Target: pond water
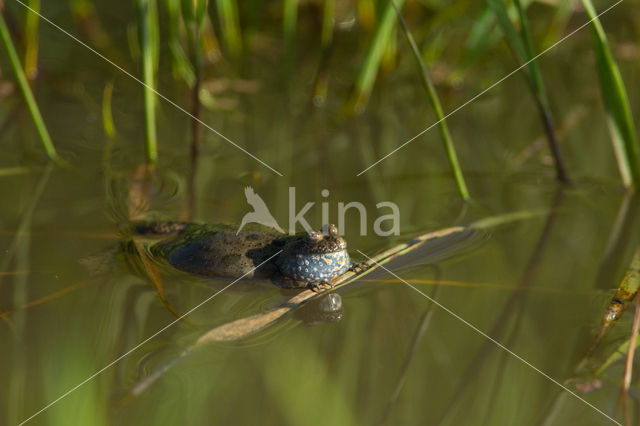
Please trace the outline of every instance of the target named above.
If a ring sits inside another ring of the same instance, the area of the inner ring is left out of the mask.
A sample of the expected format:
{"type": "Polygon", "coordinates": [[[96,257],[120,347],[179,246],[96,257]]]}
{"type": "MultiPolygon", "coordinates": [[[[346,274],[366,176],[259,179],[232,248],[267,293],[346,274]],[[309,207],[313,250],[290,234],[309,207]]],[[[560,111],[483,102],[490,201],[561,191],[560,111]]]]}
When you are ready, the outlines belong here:
{"type": "MultiPolygon", "coordinates": [[[[207,76],[209,83],[229,86],[218,96],[232,103],[233,109],[202,110],[202,120],[284,175],[277,174],[203,127],[198,170],[191,181],[189,153],[192,119],[162,100],[158,102],[159,163],[148,176],[144,171],[144,115],[141,86],[56,29],[41,22],[40,76],[35,83],[37,99],[58,150],[72,165],[68,169],[47,165],[35,130],[16,90],[1,103],[0,210],[0,367],[0,424],[15,425],[78,386],[82,385],[28,422],[35,425],[100,424],[271,424],[596,425],[613,423],[585,401],[617,420],[625,420],[617,402],[625,365],[619,361],[599,376],[601,388],[585,394],[576,390],[591,378],[575,370],[594,340],[598,324],[638,245],[638,201],[622,191],[603,113],[589,29],[582,30],[539,59],[560,133],[561,148],[576,185],[558,187],[537,112],[521,76],[515,75],[447,119],[473,199],[467,204],[460,200],[437,129],[430,130],[367,172],[358,173],[436,121],[423,92],[416,69],[400,35],[397,69],[379,80],[366,111],[352,116],[341,113],[366,46],[357,28],[340,34],[329,65],[330,87],[326,105],[317,108],[310,101],[320,54],[311,32],[301,29],[294,68],[288,74],[281,69],[280,23],[264,16],[248,39],[257,47],[238,70],[223,62],[207,76]],[[340,289],[343,309],[341,320],[320,322],[306,318],[304,308],[285,316],[270,327],[245,339],[207,345],[176,363],[142,393],[127,399],[127,391],[176,357],[209,328],[268,310],[290,294],[267,284],[232,286],[122,359],[122,355],[176,319],[170,308],[184,314],[231,281],[191,277],[160,264],[161,292],[139,263],[117,251],[129,219],[178,220],[237,223],[252,209],[245,200],[244,187],[252,186],[284,228],[289,220],[290,188],[294,186],[296,212],[307,202],[316,203],[305,216],[312,226],[321,227],[324,202],[331,222],[338,223],[338,202],[361,202],[368,215],[363,236],[355,209],[348,213],[342,230],[355,260],[364,260],[357,250],[371,256],[422,233],[516,212],[523,213],[514,220],[432,246],[417,263],[340,289]],[[373,221],[387,212],[375,204],[393,201],[400,211],[399,236],[375,236],[373,221]],[[102,125],[103,89],[110,82],[114,85],[112,108],[117,136],[106,137],[102,125]],[[436,306],[397,277],[409,283],[460,317],[436,306]],[[505,351],[468,324],[501,343],[513,353],[505,351]],[[584,402],[550,380],[549,376],[578,394],[584,402]],[[228,84],[239,77],[249,82],[228,84]]],[[[453,86],[445,77],[436,81],[445,111],[453,110],[516,67],[508,51],[499,44],[467,69],[453,86]]],[[[622,53],[631,31],[637,31],[637,2],[627,1],[601,19],[614,44],[634,111],[640,111],[638,54],[622,53]]],[[[128,59],[126,26],[135,19],[128,2],[97,6],[115,50],[128,59]]],[[[631,333],[631,308],[593,358],[595,366],[631,333]]],[[[171,78],[170,66],[162,66],[158,90],[181,105],[189,105],[188,92],[171,78]]],[[[47,4],[42,13],[66,28],[77,30],[64,7],[47,4]]],[[[434,67],[447,76],[459,57],[458,49],[443,49],[434,67]]],[[[634,374],[630,394],[630,424],[638,419],[640,382],[634,374]]],[[[532,10],[534,27],[549,18],[543,7],[532,10]]],[[[477,11],[469,9],[454,31],[461,31],[477,11]]],[[[585,13],[577,13],[571,29],[587,21],[585,13]]],[[[137,73],[134,60],[122,59],[123,67],[137,73]]],[[[11,12],[20,17],[23,11],[11,5],[11,12]]],[[[435,26],[434,37],[446,30],[435,26]]]]}

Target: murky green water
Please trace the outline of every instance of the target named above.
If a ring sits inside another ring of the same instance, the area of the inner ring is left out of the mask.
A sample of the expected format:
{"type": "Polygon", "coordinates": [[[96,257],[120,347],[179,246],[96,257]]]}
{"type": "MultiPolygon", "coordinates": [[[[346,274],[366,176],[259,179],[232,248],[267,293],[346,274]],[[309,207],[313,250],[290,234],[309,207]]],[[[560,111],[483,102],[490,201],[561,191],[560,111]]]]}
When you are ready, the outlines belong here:
{"type": "MultiPolygon", "coordinates": [[[[0,339],[0,424],[16,425],[78,385],[83,385],[29,422],[35,425],[100,424],[287,424],[598,425],[612,422],[539,372],[549,376],[573,390],[589,376],[573,379],[576,366],[593,341],[595,329],[637,246],[637,202],[624,197],[601,108],[589,30],[581,31],[541,59],[568,165],[577,186],[557,189],[539,121],[523,80],[516,75],[448,119],[474,201],[465,205],[459,199],[438,134],[431,130],[362,176],[356,174],[434,122],[409,55],[400,55],[399,70],[380,81],[371,104],[361,116],[339,115],[359,63],[352,53],[362,42],[355,31],[343,34],[332,61],[329,100],[322,110],[309,104],[318,53],[306,36],[300,38],[296,69],[286,79],[278,64],[279,28],[268,20],[252,40],[257,45],[276,46],[250,58],[241,74],[259,87],[250,94],[229,90],[223,95],[237,102],[231,111],[204,111],[204,121],[285,175],[281,177],[203,128],[203,150],[197,174],[193,216],[196,221],[237,223],[249,209],[242,189],[252,185],[284,227],[288,220],[289,187],[296,187],[296,208],[315,202],[306,219],[320,227],[324,201],[331,221],[337,221],[338,202],[360,201],[368,210],[367,236],[359,236],[359,224],[352,210],[343,229],[355,259],[359,250],[372,255],[421,233],[512,212],[528,211],[531,216],[428,250],[420,265],[394,272],[461,317],[467,325],[391,275],[340,290],[345,311],[340,322],[308,324],[300,312],[288,315],[266,330],[245,340],[207,346],[175,365],[141,395],[123,402],[123,397],[140,381],[178,354],[208,328],[260,312],[282,301],[283,292],[270,286],[230,288],[175,325],[88,381],[84,381],[175,319],[148,277],[119,257],[108,258],[130,216],[176,220],[188,215],[190,118],[160,100],[159,117],[160,162],[148,187],[139,184],[144,128],[140,86],[55,29],[42,24],[41,77],[35,85],[43,114],[62,155],[74,164],[69,170],[43,166],[41,148],[25,108],[11,116],[21,98],[15,93],[1,101],[0,116],[10,120],[1,135],[0,180],[0,339]],[[383,213],[375,204],[390,200],[399,206],[401,236],[388,238],[373,236],[373,221],[383,213]],[[118,136],[112,140],[103,135],[101,116],[102,91],[107,81],[114,82],[113,113],[118,136]],[[482,337],[470,324],[500,342],[531,366],[482,337]],[[141,204],[134,198],[147,188],[150,200],[141,204]]],[[[445,110],[452,110],[515,67],[506,49],[497,49],[475,65],[458,88],[441,86],[445,110]]],[[[164,296],[177,313],[185,313],[230,281],[194,278],[160,267],[164,296]]],[[[619,362],[602,375],[602,389],[578,395],[610,416],[623,420],[617,401],[624,368],[619,362]]],[[[628,0],[602,22],[614,40],[627,41],[637,4],[628,0]]],[[[126,56],[125,27],[131,12],[126,2],[104,15],[111,35],[126,56]]],[[[634,110],[639,112],[637,55],[618,58],[634,110]]],[[[627,313],[596,358],[601,360],[629,335],[632,311],[627,313]]],[[[168,76],[161,76],[160,91],[185,106],[189,97],[168,76]]],[[[630,422],[637,421],[639,382],[635,374],[630,395],[630,422]]],[[[64,10],[42,10],[61,25],[73,28],[64,10]]],[[[444,52],[438,63],[456,62],[455,50],[444,52]]],[[[221,65],[210,78],[234,75],[221,65]]]]}

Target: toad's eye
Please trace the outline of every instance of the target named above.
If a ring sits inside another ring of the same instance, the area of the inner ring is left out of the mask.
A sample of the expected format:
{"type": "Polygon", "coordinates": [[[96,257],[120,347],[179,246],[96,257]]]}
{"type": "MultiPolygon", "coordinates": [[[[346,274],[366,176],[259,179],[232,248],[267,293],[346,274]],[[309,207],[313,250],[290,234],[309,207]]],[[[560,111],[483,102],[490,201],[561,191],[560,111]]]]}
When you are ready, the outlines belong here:
{"type": "Polygon", "coordinates": [[[336,225],[332,224],[327,224],[323,225],[323,233],[330,236],[338,236],[338,229],[336,225]]]}
{"type": "Polygon", "coordinates": [[[316,242],[321,240],[322,238],[322,234],[319,232],[314,230],[310,230],[308,233],[307,237],[309,241],[311,241],[316,242]]]}

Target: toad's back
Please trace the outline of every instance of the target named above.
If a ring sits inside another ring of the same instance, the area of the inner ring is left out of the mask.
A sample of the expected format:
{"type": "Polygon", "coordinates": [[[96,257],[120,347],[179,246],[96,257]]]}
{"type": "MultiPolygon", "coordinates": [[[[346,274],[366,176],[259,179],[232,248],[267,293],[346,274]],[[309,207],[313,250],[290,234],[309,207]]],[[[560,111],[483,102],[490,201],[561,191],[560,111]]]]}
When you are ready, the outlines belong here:
{"type": "Polygon", "coordinates": [[[214,225],[188,224],[178,235],[171,239],[155,245],[151,248],[152,253],[167,260],[172,266],[183,271],[203,276],[228,277],[238,278],[243,276],[247,278],[272,276],[276,271],[274,266],[270,261],[258,269],[254,269],[277,253],[287,242],[286,238],[265,227],[258,225],[248,226],[236,235],[237,226],[229,225],[214,225]]]}

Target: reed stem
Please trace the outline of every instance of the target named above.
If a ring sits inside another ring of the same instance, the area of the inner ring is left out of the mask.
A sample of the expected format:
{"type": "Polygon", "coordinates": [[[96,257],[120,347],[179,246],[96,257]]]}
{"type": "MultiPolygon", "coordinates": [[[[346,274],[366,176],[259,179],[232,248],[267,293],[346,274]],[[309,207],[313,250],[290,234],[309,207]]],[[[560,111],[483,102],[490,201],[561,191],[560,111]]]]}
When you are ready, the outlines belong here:
{"type": "Polygon", "coordinates": [[[438,126],[444,145],[456,182],[461,197],[465,200],[470,199],[470,195],[458,160],[457,155],[437,94],[430,78],[425,64],[421,57],[419,50],[410,32],[399,7],[396,4],[395,0],[391,0],[393,6],[396,10],[402,31],[410,46],[414,57],[420,70],[420,75],[425,91],[438,119],[438,126]]]}
{"type": "MultiPolygon", "coordinates": [[[[39,49],[38,36],[38,28],[39,18],[38,14],[28,11],[26,15],[25,24],[25,43],[26,47],[25,51],[24,66],[25,74],[28,79],[32,80],[36,78],[38,71],[38,53],[39,49]]],[[[29,8],[37,12],[40,12],[40,0],[29,0],[28,4],[29,8]]]]}
{"type": "MultiPolygon", "coordinates": [[[[528,67],[532,90],[547,137],[550,150],[555,164],[557,180],[568,185],[572,183],[571,179],[567,171],[565,163],[560,150],[552,114],[548,98],[539,67],[536,60],[528,62],[528,67]]],[[[521,36],[523,41],[526,57],[521,59],[529,59],[535,57],[532,41],[528,25],[528,21],[521,4],[520,0],[515,0],[515,4],[521,24],[521,36]]]]}
{"type": "Polygon", "coordinates": [[[284,0],[283,21],[283,28],[285,52],[285,67],[287,74],[290,72],[295,61],[295,39],[297,23],[298,5],[298,0],[284,0]]]}
{"type": "Polygon", "coordinates": [[[136,0],[139,14],[139,32],[142,62],[142,76],[145,84],[144,91],[145,125],[145,149],[147,164],[155,164],[158,156],[157,149],[156,115],[155,112],[156,103],[155,86],[155,71],[154,38],[151,31],[157,28],[157,13],[155,0],[136,0]]]}
{"type": "Polygon", "coordinates": [[[0,36],[7,53],[12,68],[16,76],[17,81],[35,125],[45,150],[50,159],[59,164],[66,164],[64,160],[59,156],[52,141],[39,109],[37,103],[29,85],[26,76],[22,67],[16,50],[9,33],[6,22],[2,13],[0,13],[0,36]]]}
{"type": "Polygon", "coordinates": [[[594,37],[594,48],[598,73],[611,140],[624,187],[640,189],[640,161],[638,141],[628,97],[620,71],[614,58],[605,33],[597,14],[590,0],[581,0],[590,18],[594,37]]]}

